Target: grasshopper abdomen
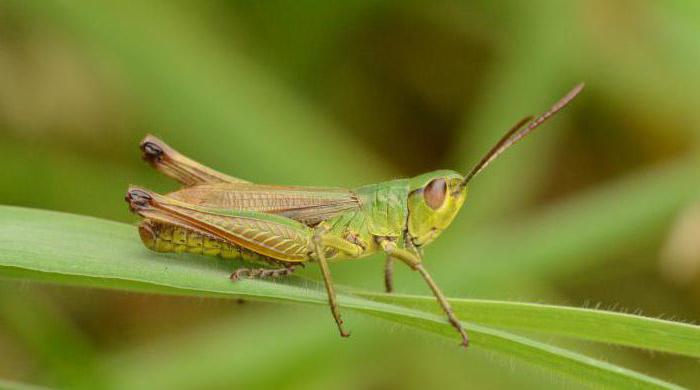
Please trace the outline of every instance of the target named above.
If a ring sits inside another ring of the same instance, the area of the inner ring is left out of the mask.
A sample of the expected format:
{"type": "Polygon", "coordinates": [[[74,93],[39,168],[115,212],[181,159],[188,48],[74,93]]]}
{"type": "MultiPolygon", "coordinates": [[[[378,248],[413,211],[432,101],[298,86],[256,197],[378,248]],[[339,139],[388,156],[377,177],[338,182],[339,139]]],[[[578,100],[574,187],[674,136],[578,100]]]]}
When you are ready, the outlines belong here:
{"type": "Polygon", "coordinates": [[[252,262],[268,262],[275,261],[235,244],[231,243],[176,225],[157,222],[146,218],[139,224],[139,234],[144,245],[151,250],[164,253],[189,253],[208,256],[219,257],[226,259],[239,259],[252,262]]]}

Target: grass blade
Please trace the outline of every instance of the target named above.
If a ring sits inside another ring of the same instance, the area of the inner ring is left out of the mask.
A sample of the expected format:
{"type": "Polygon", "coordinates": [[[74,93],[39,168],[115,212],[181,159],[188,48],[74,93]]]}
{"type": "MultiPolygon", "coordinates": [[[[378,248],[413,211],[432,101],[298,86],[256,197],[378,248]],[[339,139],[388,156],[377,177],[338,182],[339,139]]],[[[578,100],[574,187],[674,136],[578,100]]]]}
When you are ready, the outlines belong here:
{"type": "MultiPolygon", "coordinates": [[[[695,357],[700,357],[700,326],[623,313],[599,310],[529,303],[467,299],[449,299],[458,317],[480,324],[503,329],[532,331],[593,341],[622,345],[695,357]]],[[[357,294],[378,301],[405,306],[425,311],[439,313],[439,309],[431,297],[366,293],[357,294]]]]}
{"type": "MultiPolygon", "coordinates": [[[[185,256],[153,255],[141,246],[134,228],[127,225],[93,218],[45,211],[1,206],[0,214],[0,275],[96,287],[104,287],[165,293],[211,296],[244,296],[259,300],[300,302],[326,305],[326,297],[320,288],[302,279],[296,279],[290,284],[246,280],[233,284],[226,278],[234,262],[185,256]]],[[[465,324],[471,333],[474,350],[495,352],[508,358],[517,358],[585,383],[621,387],[669,388],[673,385],[645,375],[553,346],[476,324],[465,324]]],[[[342,306],[367,314],[456,339],[454,332],[442,316],[400,306],[377,302],[349,295],[342,295],[338,297],[342,306]]]]}

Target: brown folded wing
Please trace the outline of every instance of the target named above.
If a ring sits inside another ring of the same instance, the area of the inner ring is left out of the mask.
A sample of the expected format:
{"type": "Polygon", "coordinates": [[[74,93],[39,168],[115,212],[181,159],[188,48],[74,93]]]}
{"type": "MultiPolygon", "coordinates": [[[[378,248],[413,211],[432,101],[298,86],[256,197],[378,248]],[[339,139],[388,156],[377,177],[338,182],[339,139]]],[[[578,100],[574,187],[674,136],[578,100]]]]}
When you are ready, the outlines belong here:
{"type": "Polygon", "coordinates": [[[350,190],[341,188],[302,187],[263,185],[247,183],[218,183],[214,184],[203,184],[185,188],[169,194],[173,198],[195,205],[233,210],[247,210],[279,215],[299,221],[309,226],[313,226],[322,221],[347,211],[359,209],[360,203],[356,194],[350,190]]]}

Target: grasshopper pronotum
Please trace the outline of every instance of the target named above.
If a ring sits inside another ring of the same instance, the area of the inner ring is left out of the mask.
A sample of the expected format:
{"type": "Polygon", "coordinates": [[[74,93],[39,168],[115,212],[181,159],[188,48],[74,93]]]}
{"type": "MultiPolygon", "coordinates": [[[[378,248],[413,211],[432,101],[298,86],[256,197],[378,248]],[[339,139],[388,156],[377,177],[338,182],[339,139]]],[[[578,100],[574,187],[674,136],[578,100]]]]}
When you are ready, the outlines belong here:
{"type": "Polygon", "coordinates": [[[280,186],[255,184],[217,172],[182,155],[158,139],[149,135],[140,143],[144,159],[158,170],[183,184],[184,188],[166,195],[161,195],[133,186],[129,188],[126,198],[131,210],[144,218],[139,227],[140,237],[147,248],[160,252],[186,252],[228,258],[236,258],[269,264],[270,268],[239,268],[230,277],[235,281],[242,277],[268,278],[288,275],[300,264],[311,261],[318,262],[323,276],[331,310],[341,335],[346,338],[349,334],[344,330],[328,265],[328,260],[355,259],[380,251],[386,253],[385,280],[387,293],[392,291],[393,260],[398,259],[422,275],[446,314],[450,323],[460,334],[465,347],[468,343],[467,333],[453,312],[446,298],[423,265],[422,258],[423,247],[432,242],[452,221],[465,201],[469,182],[505,150],[524,137],[569,103],[584,87],[580,83],[545,113],[537,117],[527,116],[505,134],[466,176],[447,170],[430,172],[415,177],[362,186],[354,189],[280,186]]]}

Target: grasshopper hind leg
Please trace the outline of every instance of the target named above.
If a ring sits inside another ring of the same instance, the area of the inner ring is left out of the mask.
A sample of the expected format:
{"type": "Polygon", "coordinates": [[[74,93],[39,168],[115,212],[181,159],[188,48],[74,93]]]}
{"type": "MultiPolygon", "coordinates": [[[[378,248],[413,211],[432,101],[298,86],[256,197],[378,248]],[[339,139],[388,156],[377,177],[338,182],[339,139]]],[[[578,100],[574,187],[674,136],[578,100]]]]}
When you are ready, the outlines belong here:
{"type": "Polygon", "coordinates": [[[293,273],[297,267],[296,265],[289,265],[282,268],[241,268],[237,269],[230,275],[230,279],[234,282],[244,278],[255,279],[277,278],[287,276],[293,273]]]}
{"type": "Polygon", "coordinates": [[[326,257],[326,251],[327,247],[324,242],[324,236],[326,232],[324,228],[318,227],[314,233],[312,240],[317,261],[321,270],[328,297],[330,309],[338,328],[339,332],[342,337],[349,337],[350,333],[344,330],[339,307],[337,300],[333,282],[326,257]]]}
{"type": "Polygon", "coordinates": [[[185,186],[192,186],[202,184],[225,183],[245,183],[246,181],[224,174],[201,164],[181,154],[161,140],[152,135],[148,135],[140,142],[140,148],[142,152],[142,158],[153,167],[164,174],[178,181],[185,186]]]}

